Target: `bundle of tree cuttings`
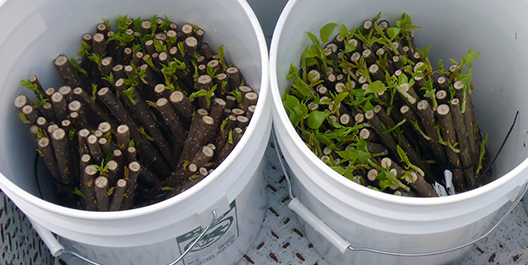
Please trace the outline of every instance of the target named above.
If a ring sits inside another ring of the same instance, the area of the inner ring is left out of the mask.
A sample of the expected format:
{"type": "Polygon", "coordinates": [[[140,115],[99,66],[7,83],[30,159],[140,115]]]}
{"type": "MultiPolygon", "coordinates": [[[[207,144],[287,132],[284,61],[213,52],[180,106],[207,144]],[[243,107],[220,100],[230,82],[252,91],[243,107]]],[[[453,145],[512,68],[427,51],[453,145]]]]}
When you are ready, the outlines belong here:
{"type": "Polygon", "coordinates": [[[240,69],[225,62],[223,46],[219,46],[217,55],[204,40],[205,31],[199,27],[189,24],[178,25],[168,19],[155,16],[148,20],[135,19],[119,16],[115,30],[111,29],[109,21],[97,24],[95,33],[82,34],[79,60],[60,54],[53,62],[63,84],[57,88],[45,88],[34,75],[20,83],[36,93],[36,99],[32,100],[25,95],[19,95],[13,103],[20,111],[22,121],[30,125],[30,132],[35,137],[39,152],[48,168],[56,186],[58,204],[92,211],[123,210],[153,203],[178,194],[188,189],[212,172],[228,155],[242,136],[255,110],[258,95],[244,83],[240,69]]]}
{"type": "Polygon", "coordinates": [[[360,27],[350,30],[344,25],[330,23],[321,28],[319,38],[313,34],[307,33],[312,42],[303,52],[300,67],[291,66],[287,79],[293,82],[282,100],[292,123],[309,148],[329,166],[345,177],[367,187],[397,195],[430,197],[445,194],[461,193],[478,186],[486,176],[482,175],[490,160],[486,154],[486,138],[480,132],[471,99],[473,89],[471,68],[479,53],[470,51],[458,62],[450,58],[451,65],[445,70],[442,61],[438,62],[438,70],[434,70],[428,58],[429,47],[418,49],[414,41],[414,29],[419,28],[413,24],[409,15],[405,14],[391,26],[387,20],[380,20],[380,14],[373,19],[365,21],[360,27]],[[329,41],[336,27],[340,30],[333,40],[329,41]]]}

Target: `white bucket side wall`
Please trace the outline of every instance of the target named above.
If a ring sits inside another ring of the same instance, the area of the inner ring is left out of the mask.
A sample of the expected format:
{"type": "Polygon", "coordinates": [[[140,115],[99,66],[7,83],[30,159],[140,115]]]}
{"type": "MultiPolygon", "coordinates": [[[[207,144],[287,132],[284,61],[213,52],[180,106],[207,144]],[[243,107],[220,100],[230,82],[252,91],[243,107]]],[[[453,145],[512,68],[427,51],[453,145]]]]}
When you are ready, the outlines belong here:
{"type": "MultiPolygon", "coordinates": [[[[409,235],[408,240],[413,241],[413,235],[428,237],[431,233],[464,234],[461,238],[443,245],[450,247],[475,236],[488,225],[495,212],[508,200],[516,197],[520,185],[526,182],[527,150],[522,144],[526,135],[527,120],[521,118],[528,113],[526,104],[522,103],[524,97],[518,97],[527,78],[515,65],[523,66],[527,58],[524,46],[527,37],[526,20],[518,12],[527,6],[527,2],[516,2],[507,7],[501,6],[500,2],[482,4],[476,1],[459,3],[451,1],[433,2],[395,1],[335,1],[330,4],[314,1],[290,1],[283,12],[274,33],[270,54],[270,71],[274,108],[275,129],[284,155],[298,181],[309,189],[299,194],[306,206],[333,228],[351,239],[356,235],[369,234],[369,229],[378,231],[381,238],[372,237],[372,242],[394,233],[388,239],[398,241],[398,233],[409,235]],[[412,16],[413,23],[423,28],[416,31],[416,41],[419,47],[432,44],[430,56],[433,66],[439,58],[448,66],[448,58],[460,59],[472,45],[475,51],[480,51],[481,55],[473,67],[475,89],[473,97],[481,128],[489,133],[491,152],[495,154],[512,121],[516,111],[520,110],[520,118],[495,167],[494,173],[502,178],[482,188],[452,197],[435,199],[396,198],[392,196],[375,192],[348,181],[334,172],[315,157],[299,138],[290,123],[281,101],[284,90],[289,84],[285,78],[291,63],[298,65],[302,51],[311,42],[304,32],[317,33],[322,26],[328,22],[345,23],[350,29],[353,23],[359,25],[366,19],[371,18],[382,10],[383,18],[392,22],[406,12],[412,16]],[[515,47],[515,57],[507,50],[495,52],[502,44],[509,49],[515,47]],[[497,89],[504,83],[511,89],[497,89]],[[501,74],[504,69],[511,71],[506,74],[501,74]],[[492,69],[490,65],[496,66],[498,70],[492,69]],[[308,197],[318,198],[312,201],[308,197]],[[344,219],[351,222],[340,222],[344,219]]],[[[320,242],[318,237],[312,242],[320,242]]]]}
{"type": "MultiPolygon", "coordinates": [[[[110,244],[139,245],[152,243],[167,239],[196,226],[196,209],[201,209],[205,204],[190,197],[196,194],[225,194],[227,190],[234,192],[226,195],[230,200],[235,199],[253,175],[255,168],[244,168],[246,175],[240,176],[241,166],[235,166],[235,157],[239,156],[259,161],[263,157],[264,149],[255,145],[266,145],[271,125],[268,94],[267,51],[264,38],[257,20],[245,1],[222,1],[218,2],[200,1],[187,2],[169,1],[154,1],[144,5],[144,1],[94,1],[61,1],[33,3],[29,1],[12,1],[0,6],[0,20],[20,22],[15,29],[0,34],[0,58],[5,62],[16,62],[0,78],[5,94],[1,122],[12,125],[0,128],[1,161],[0,167],[2,188],[17,204],[30,217],[43,223],[46,228],[77,241],[84,242],[82,231],[95,235],[100,234],[128,235],[132,231],[143,233],[165,225],[181,221],[185,224],[171,234],[166,232],[156,239],[142,240],[118,239],[110,244]],[[215,49],[223,45],[226,51],[226,59],[241,68],[247,83],[259,93],[260,98],[255,115],[249,126],[247,135],[223,164],[212,175],[183,196],[179,196],[153,206],[130,211],[120,212],[111,215],[103,213],[90,213],[68,209],[40,200],[27,193],[37,194],[31,167],[10,161],[7,157],[20,161],[34,158],[34,150],[26,126],[19,121],[11,101],[20,92],[30,95],[25,88],[18,87],[18,82],[32,74],[37,74],[42,83],[47,86],[58,85],[58,77],[51,63],[60,52],[73,57],[80,46],[80,34],[94,31],[95,24],[105,17],[113,19],[119,14],[126,14],[133,17],[142,16],[147,17],[167,11],[166,16],[178,23],[188,22],[201,26],[206,32],[206,41],[215,49]],[[18,48],[18,37],[24,36],[23,31],[35,28],[37,38],[28,41],[34,44],[23,49],[18,48]],[[137,9],[136,4],[142,4],[145,8],[137,9]],[[242,181],[236,181],[234,176],[242,177],[242,181]],[[37,49],[38,45],[45,47],[44,51],[37,49]],[[47,43],[61,43],[52,46],[47,43]],[[40,27],[32,27],[34,22],[40,27]],[[34,5],[35,9],[25,8],[34,5]]],[[[97,238],[85,243],[98,244],[97,238]]],[[[214,203],[218,198],[204,203],[214,203]]]]}
{"type": "MultiPolygon", "coordinates": [[[[266,193],[264,187],[265,183],[264,176],[264,168],[267,160],[262,160],[259,165],[255,165],[254,170],[255,177],[249,178],[249,182],[245,188],[240,193],[236,202],[236,207],[238,218],[238,239],[230,246],[206,265],[212,265],[235,264],[244,254],[246,248],[252,244],[256,237],[255,231],[259,231],[264,215],[264,211],[266,204],[266,193]]],[[[181,255],[176,239],[172,239],[157,243],[148,245],[143,245],[136,247],[116,247],[99,245],[95,246],[84,244],[80,244],[76,242],[61,238],[60,241],[79,253],[83,253],[85,257],[102,264],[169,264],[181,255]]],[[[178,228],[175,227],[165,227],[165,233],[178,228]]],[[[142,238],[155,236],[159,236],[154,234],[141,235],[142,238]]],[[[112,237],[105,236],[102,240],[113,240],[112,237]]],[[[72,257],[71,262],[77,262],[76,258],[72,257]]],[[[194,222],[194,226],[198,225],[194,222]]],[[[97,240],[101,240],[98,236],[97,240]]]]}

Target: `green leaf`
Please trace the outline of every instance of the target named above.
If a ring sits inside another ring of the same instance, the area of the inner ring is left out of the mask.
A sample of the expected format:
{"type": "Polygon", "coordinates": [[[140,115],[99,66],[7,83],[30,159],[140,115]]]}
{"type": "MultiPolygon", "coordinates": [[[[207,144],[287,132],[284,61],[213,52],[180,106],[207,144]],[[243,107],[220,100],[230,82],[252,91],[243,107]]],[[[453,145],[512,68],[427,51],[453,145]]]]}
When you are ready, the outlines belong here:
{"type": "Polygon", "coordinates": [[[30,124],[29,120],[27,118],[23,113],[19,113],[19,117],[24,124],[30,124]]]}
{"type": "Polygon", "coordinates": [[[339,174],[342,175],[344,175],[347,171],[344,167],[340,166],[331,166],[331,168],[339,174]]]}
{"type": "Polygon", "coordinates": [[[91,50],[91,45],[90,45],[84,41],[81,41],[81,48],[79,52],[77,54],[78,56],[82,56],[89,53],[90,48],[91,50]]]}
{"type": "Polygon", "coordinates": [[[402,73],[398,78],[398,83],[400,84],[404,84],[408,83],[408,79],[406,75],[407,74],[402,73]]]}
{"type": "Polygon", "coordinates": [[[141,17],[137,17],[136,19],[132,19],[134,26],[134,31],[139,32],[140,32],[141,28],[141,24],[142,22],[141,17]]]}
{"type": "Polygon", "coordinates": [[[107,81],[113,86],[115,85],[115,79],[112,71],[109,76],[101,78],[102,80],[106,80],[107,81]]]}
{"type": "Polygon", "coordinates": [[[459,65],[459,63],[455,60],[451,58],[449,60],[452,64],[459,65]]]}
{"type": "Polygon", "coordinates": [[[155,33],[157,30],[157,15],[155,15],[150,19],[151,25],[151,35],[155,35],[155,33]]]}
{"type": "MultiPolygon", "coordinates": [[[[427,68],[427,64],[423,64],[421,65],[415,69],[415,71],[416,73],[421,72],[422,72],[427,68]]],[[[423,74],[421,77],[423,78],[423,74]]]]}
{"type": "Polygon", "coordinates": [[[138,103],[133,99],[133,96],[134,86],[130,86],[127,90],[123,90],[123,92],[134,106],[135,105],[138,103]]]}
{"type": "Polygon", "coordinates": [[[19,84],[19,85],[24,86],[28,88],[36,93],[40,95],[40,91],[38,91],[38,89],[37,84],[34,84],[32,83],[28,80],[21,80],[19,84]]]}
{"type": "Polygon", "coordinates": [[[374,105],[369,101],[371,100],[367,100],[364,105],[363,110],[364,112],[369,111],[374,109],[374,105]]]}
{"type": "Polygon", "coordinates": [[[345,92],[341,93],[335,96],[333,102],[334,100],[334,104],[338,105],[339,104],[345,99],[348,97],[349,93],[348,92],[345,92]]]}
{"type": "Polygon", "coordinates": [[[166,29],[167,29],[171,22],[166,15],[164,15],[164,19],[161,25],[160,24],[160,28],[165,30],[166,29]]]}
{"type": "Polygon", "coordinates": [[[92,84],[92,96],[94,100],[96,99],[96,95],[98,90],[97,85],[98,84],[92,84]]]}
{"type": "Polygon", "coordinates": [[[392,42],[399,34],[401,30],[400,28],[396,27],[389,27],[387,30],[387,34],[389,37],[392,42]]]}
{"type": "Polygon", "coordinates": [[[307,97],[308,95],[312,93],[312,89],[301,79],[297,79],[292,85],[303,97],[307,97]]]}
{"type": "Polygon", "coordinates": [[[475,174],[479,174],[482,168],[482,162],[484,159],[486,151],[486,143],[488,139],[488,135],[486,132],[486,135],[484,139],[482,141],[480,145],[480,152],[478,166],[475,174]]]}
{"type": "Polygon", "coordinates": [[[225,62],[224,57],[224,47],[221,45],[218,49],[218,51],[219,61],[223,68],[226,69],[228,68],[225,62]]]}
{"type": "Polygon", "coordinates": [[[480,52],[472,52],[473,47],[468,52],[468,54],[462,58],[461,62],[463,66],[469,65],[473,63],[479,56],[480,52]]]}
{"type": "Polygon", "coordinates": [[[162,42],[158,40],[154,40],[154,44],[155,50],[159,53],[163,52],[167,52],[167,48],[162,42]]]}
{"type": "Polygon", "coordinates": [[[425,174],[422,169],[412,164],[406,154],[400,146],[398,144],[397,149],[397,151],[401,161],[407,164],[407,168],[410,168],[417,172],[419,175],[424,176],[425,174]]]}
{"type": "Polygon", "coordinates": [[[347,41],[345,41],[345,50],[344,48],[343,53],[348,53],[353,51],[356,50],[356,46],[354,44],[347,41]]]}
{"type": "Polygon", "coordinates": [[[313,129],[315,130],[319,129],[319,128],[325,120],[329,115],[330,114],[323,112],[319,111],[315,110],[317,111],[312,111],[309,115],[307,119],[308,126],[313,129]]]}
{"type": "Polygon", "coordinates": [[[387,90],[384,83],[378,80],[370,84],[369,85],[365,92],[366,94],[369,93],[379,93],[383,92],[387,90]]]}
{"type": "Polygon", "coordinates": [[[307,47],[304,52],[303,51],[302,57],[306,59],[309,58],[318,57],[319,55],[317,51],[314,47],[307,47]]]}
{"type": "Polygon", "coordinates": [[[74,69],[78,72],[86,76],[88,76],[88,74],[86,70],[82,68],[74,58],[71,58],[70,61],[71,64],[74,69]]]}
{"type": "Polygon", "coordinates": [[[140,126],[138,129],[138,131],[150,141],[153,141],[153,138],[147,134],[143,126],[140,126]]]}
{"type": "Polygon", "coordinates": [[[83,198],[85,197],[84,193],[77,188],[75,188],[73,192],[73,194],[77,195],[83,198]]]}
{"type": "Polygon", "coordinates": [[[290,95],[286,95],[286,97],[284,101],[284,105],[289,109],[292,109],[300,103],[299,99],[294,96],[290,95]]]}
{"type": "Polygon", "coordinates": [[[238,103],[241,104],[242,104],[243,98],[242,99],[242,95],[238,90],[234,90],[229,93],[236,98],[238,103]]]}
{"type": "Polygon", "coordinates": [[[438,66],[439,70],[438,70],[440,73],[445,72],[445,69],[442,61],[441,58],[438,62],[438,66]]]}
{"type": "Polygon", "coordinates": [[[309,67],[314,65],[318,64],[318,60],[315,58],[306,58],[305,63],[305,65],[309,67]]]}
{"type": "Polygon", "coordinates": [[[183,58],[185,56],[184,43],[180,41],[180,42],[177,43],[177,46],[179,51],[183,58]]]}
{"type": "Polygon", "coordinates": [[[309,37],[310,39],[316,47],[322,46],[321,45],[317,37],[311,33],[309,32],[305,32],[309,37]]]}
{"type": "Polygon", "coordinates": [[[289,69],[289,73],[287,77],[285,78],[288,80],[294,80],[299,77],[299,75],[300,67],[293,66],[293,64],[291,64],[289,69]]]}
{"type": "Polygon", "coordinates": [[[345,38],[348,34],[348,30],[346,26],[347,25],[341,24],[339,32],[339,36],[341,39],[345,39],[345,38]]]}
{"type": "MultiPolygon", "coordinates": [[[[190,94],[189,98],[192,103],[196,98],[206,96],[208,93],[209,92],[203,89],[199,89],[201,90],[191,93],[191,96],[190,94]]],[[[235,92],[234,90],[233,92],[235,92]]]]}
{"type": "Polygon", "coordinates": [[[120,16],[118,16],[118,19],[116,19],[117,26],[119,31],[123,32],[127,30],[128,29],[127,20],[128,22],[128,17],[125,15],[124,17],[120,16]]]}
{"type": "Polygon", "coordinates": [[[467,86],[468,85],[471,83],[472,79],[473,76],[471,72],[467,72],[469,73],[460,74],[459,77],[460,81],[465,85],[467,86]]]}
{"type": "Polygon", "coordinates": [[[323,43],[327,43],[329,40],[329,39],[333,33],[334,29],[339,25],[335,23],[329,23],[325,25],[320,29],[320,38],[323,43]]]}
{"type": "MultiPolygon", "coordinates": [[[[365,149],[361,148],[355,149],[357,148],[352,148],[347,151],[336,151],[336,152],[342,159],[353,162],[362,164],[367,162],[371,157],[371,154],[365,149]]],[[[366,141],[365,144],[366,146],[366,141]]]]}
{"type": "Polygon", "coordinates": [[[110,30],[110,24],[109,19],[104,19],[103,17],[103,22],[108,30],[110,30]]]}

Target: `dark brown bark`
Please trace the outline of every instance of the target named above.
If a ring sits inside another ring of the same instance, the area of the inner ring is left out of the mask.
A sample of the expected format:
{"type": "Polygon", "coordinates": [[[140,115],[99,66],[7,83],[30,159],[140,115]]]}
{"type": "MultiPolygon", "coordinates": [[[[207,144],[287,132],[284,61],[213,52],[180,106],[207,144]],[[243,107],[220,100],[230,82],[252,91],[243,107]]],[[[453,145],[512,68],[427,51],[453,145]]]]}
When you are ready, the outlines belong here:
{"type": "Polygon", "coordinates": [[[254,92],[250,92],[246,93],[243,99],[242,109],[247,112],[249,106],[258,104],[257,103],[258,98],[258,94],[254,92]]]}
{"type": "Polygon", "coordinates": [[[84,110],[87,112],[92,112],[101,120],[107,121],[108,122],[112,124],[112,125],[115,124],[115,119],[104,110],[101,106],[97,104],[93,98],[86,93],[83,89],[79,88],[75,88],[73,91],[75,98],[83,104],[83,106],[87,106],[89,109],[84,110]]]}
{"type": "Polygon", "coordinates": [[[97,202],[97,207],[99,211],[108,211],[109,203],[109,198],[108,194],[109,184],[108,179],[104,176],[100,176],[96,178],[95,183],[95,191],[97,202]]]}
{"type": "MultiPolygon", "coordinates": [[[[472,166],[473,161],[470,155],[469,151],[468,142],[464,139],[467,139],[467,133],[462,113],[461,112],[459,99],[453,99],[451,102],[451,107],[454,129],[455,130],[459,145],[461,163],[463,167],[468,167],[472,166]]],[[[467,187],[473,187],[476,181],[474,173],[473,168],[467,168],[463,170],[466,180],[467,187]]]]}
{"type": "Polygon", "coordinates": [[[81,184],[81,190],[85,196],[84,195],[84,199],[86,210],[91,211],[97,211],[97,205],[95,202],[96,199],[94,183],[98,175],[98,171],[96,167],[92,165],[88,165],[84,170],[82,175],[81,184]]]}
{"type": "Polygon", "coordinates": [[[165,163],[163,158],[150,142],[139,131],[137,126],[128,112],[126,111],[118,100],[116,96],[111,93],[108,88],[103,88],[98,91],[98,95],[120,123],[127,124],[130,130],[130,136],[135,142],[145,162],[158,172],[162,176],[166,176],[170,175],[170,167],[165,163]]]}
{"type": "MultiPolygon", "coordinates": [[[[453,147],[457,144],[456,133],[454,127],[453,120],[450,109],[448,105],[443,104],[437,107],[437,111],[438,117],[443,139],[446,142],[450,143],[453,147]]],[[[456,168],[461,166],[460,160],[460,156],[450,147],[446,146],[446,153],[448,160],[450,166],[455,167],[452,171],[453,171],[453,180],[455,187],[456,192],[460,193],[466,191],[466,186],[462,170],[456,168]]]]}
{"type": "Polygon", "coordinates": [[[67,103],[63,96],[60,92],[56,92],[52,95],[51,99],[54,111],[58,120],[63,120],[67,117],[68,113],[67,103]]]}
{"type": "Polygon", "coordinates": [[[116,132],[116,136],[118,147],[122,150],[126,150],[126,148],[128,148],[130,141],[130,132],[128,126],[125,124],[121,124],[123,125],[118,126],[116,132]]]}
{"type": "Polygon", "coordinates": [[[188,36],[184,41],[184,49],[186,56],[186,57],[190,57],[198,48],[199,47],[199,43],[197,39],[193,36],[188,36]]]}
{"type": "Polygon", "coordinates": [[[123,199],[121,209],[122,210],[130,209],[134,207],[135,198],[135,188],[136,184],[141,168],[140,164],[136,162],[131,162],[128,166],[129,173],[128,178],[126,178],[127,182],[126,195],[123,199]]]}
{"type": "Polygon", "coordinates": [[[133,162],[137,160],[137,151],[135,147],[129,146],[131,147],[126,148],[126,162],[129,163],[133,162]]]}
{"type": "Polygon", "coordinates": [[[448,104],[449,99],[448,94],[445,90],[440,90],[438,91],[437,91],[435,96],[437,100],[438,104],[448,104]]]}
{"type": "Polygon", "coordinates": [[[140,173],[138,178],[144,182],[151,186],[155,186],[160,184],[161,182],[161,181],[156,175],[146,168],[145,167],[141,167],[140,173]]]}
{"type": "MultiPolygon", "coordinates": [[[[230,67],[225,70],[228,80],[229,88],[232,90],[236,89],[240,86],[242,79],[241,74],[239,69],[235,67],[230,67]]],[[[227,91],[228,94],[231,91],[227,91]]]]}
{"type": "Polygon", "coordinates": [[[43,137],[38,140],[38,147],[40,151],[40,153],[43,159],[53,178],[58,181],[62,181],[62,178],[60,172],[58,168],[53,149],[50,139],[47,137],[43,137]]]}
{"type": "Polygon", "coordinates": [[[108,211],[118,211],[120,208],[126,191],[127,185],[127,181],[123,179],[119,179],[116,184],[109,207],[108,211]]]}
{"type": "Polygon", "coordinates": [[[204,146],[200,152],[198,152],[191,162],[191,164],[195,164],[197,167],[201,167],[207,165],[207,163],[211,160],[214,155],[214,152],[212,148],[208,146],[204,146]]]}
{"type": "Polygon", "coordinates": [[[61,54],[54,60],[54,64],[57,71],[58,72],[63,84],[70,87],[74,88],[81,87],[82,85],[78,74],[73,67],[70,62],[67,56],[61,54]]]}
{"type": "Polygon", "coordinates": [[[412,171],[408,173],[410,173],[410,177],[406,178],[405,177],[405,182],[407,182],[410,187],[417,192],[423,197],[438,197],[438,195],[430,183],[428,183],[425,179],[415,172],[413,171],[412,171]]]}
{"type": "Polygon", "coordinates": [[[37,85],[37,90],[41,95],[45,96],[45,91],[43,87],[39,81],[37,77],[38,76],[32,75],[29,77],[29,81],[33,84],[37,85]]]}
{"type": "Polygon", "coordinates": [[[168,100],[164,98],[160,98],[156,103],[159,111],[163,117],[167,126],[169,127],[173,135],[175,140],[182,146],[185,140],[186,134],[183,125],[178,116],[171,105],[168,100]]]}
{"type": "Polygon", "coordinates": [[[91,155],[94,162],[99,165],[103,159],[104,157],[103,153],[99,144],[98,139],[95,135],[89,135],[87,139],[87,144],[91,155]]]}
{"type": "Polygon", "coordinates": [[[102,55],[106,53],[106,42],[105,35],[104,35],[100,33],[97,33],[93,35],[92,40],[92,46],[93,52],[97,54],[102,55]]]}
{"type": "Polygon", "coordinates": [[[22,112],[26,118],[30,123],[31,124],[35,124],[39,116],[38,110],[34,108],[31,105],[27,105],[22,108],[22,112]]]}
{"type": "MultiPolygon", "coordinates": [[[[170,166],[172,170],[175,170],[176,164],[171,148],[168,142],[165,138],[162,132],[157,123],[153,118],[150,113],[150,111],[146,104],[144,99],[140,96],[136,88],[132,92],[132,102],[128,96],[122,97],[122,101],[135,116],[147,133],[149,135],[152,137],[154,143],[158,148],[170,166]]],[[[166,99],[163,100],[167,101],[166,99]]]]}
{"type": "Polygon", "coordinates": [[[35,105],[33,103],[27,96],[23,95],[20,95],[16,97],[14,101],[14,106],[21,112],[22,112],[22,108],[27,105],[29,105],[33,107],[35,107],[35,105]]]}
{"type": "Polygon", "coordinates": [[[57,128],[59,129],[54,130],[52,134],[52,143],[57,162],[58,168],[61,175],[61,179],[63,183],[68,184],[73,184],[73,179],[71,173],[72,168],[70,158],[71,158],[69,153],[70,151],[68,144],[66,132],[61,128],[57,128]]]}
{"type": "MultiPolygon", "coordinates": [[[[471,98],[468,92],[466,90],[465,94],[466,106],[466,110],[463,114],[464,118],[464,122],[466,127],[468,146],[470,153],[470,157],[475,157],[479,152],[479,145],[475,135],[473,126],[477,123],[476,119],[471,98]]],[[[456,97],[460,99],[461,109],[464,102],[464,89],[465,85],[460,81],[456,81],[453,86],[456,92],[456,97]]]]}
{"type": "Polygon", "coordinates": [[[111,72],[112,74],[112,68],[114,63],[112,57],[104,57],[101,61],[101,72],[102,76],[106,77],[110,75],[111,72]]]}
{"type": "Polygon", "coordinates": [[[434,127],[436,123],[435,122],[434,114],[427,100],[422,100],[417,103],[418,114],[421,118],[423,126],[427,135],[430,139],[431,146],[436,158],[443,162],[441,163],[447,164],[447,160],[446,156],[445,149],[439,142],[438,133],[434,127]]]}
{"type": "Polygon", "coordinates": [[[78,131],[78,135],[79,153],[82,154],[88,154],[89,152],[88,144],[87,139],[90,135],[90,131],[87,129],[82,129],[78,131]]]}
{"type": "Polygon", "coordinates": [[[179,162],[180,166],[184,161],[192,161],[197,152],[205,145],[210,136],[211,131],[214,126],[214,120],[209,116],[204,116],[196,120],[195,125],[190,130],[182,150],[182,155],[179,162]]]}
{"type": "Polygon", "coordinates": [[[171,94],[169,99],[171,103],[178,111],[187,122],[191,122],[195,108],[190,101],[188,97],[184,95],[181,91],[176,91],[171,94]]]}

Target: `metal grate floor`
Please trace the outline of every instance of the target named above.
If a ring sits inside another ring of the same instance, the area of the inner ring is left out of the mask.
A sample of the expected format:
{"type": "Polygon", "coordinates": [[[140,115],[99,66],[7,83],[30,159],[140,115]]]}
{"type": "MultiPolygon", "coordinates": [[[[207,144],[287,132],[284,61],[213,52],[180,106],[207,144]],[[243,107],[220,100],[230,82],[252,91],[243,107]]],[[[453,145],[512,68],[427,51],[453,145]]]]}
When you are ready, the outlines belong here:
{"type": "MultiPolygon", "coordinates": [[[[297,217],[287,206],[289,199],[286,180],[282,173],[274,148],[274,144],[270,143],[265,156],[268,162],[265,171],[267,184],[266,188],[267,198],[266,214],[258,236],[248,252],[238,261],[235,265],[260,264],[322,265],[329,265],[306,238],[297,217]]],[[[522,202],[514,210],[502,225],[490,235],[473,246],[469,256],[464,259],[461,265],[502,264],[528,264],[528,217],[522,202]]],[[[0,256],[0,265],[14,264],[54,264],[53,259],[46,248],[32,229],[26,217],[4,194],[0,192],[0,245],[2,252],[0,256]]],[[[69,260],[68,264],[88,264],[76,259],[76,263],[69,260]]]]}

